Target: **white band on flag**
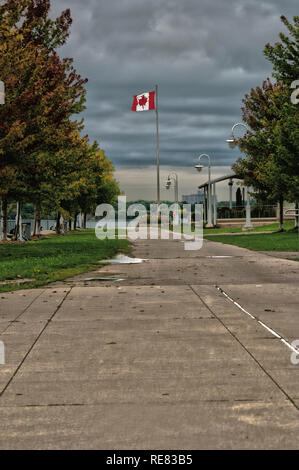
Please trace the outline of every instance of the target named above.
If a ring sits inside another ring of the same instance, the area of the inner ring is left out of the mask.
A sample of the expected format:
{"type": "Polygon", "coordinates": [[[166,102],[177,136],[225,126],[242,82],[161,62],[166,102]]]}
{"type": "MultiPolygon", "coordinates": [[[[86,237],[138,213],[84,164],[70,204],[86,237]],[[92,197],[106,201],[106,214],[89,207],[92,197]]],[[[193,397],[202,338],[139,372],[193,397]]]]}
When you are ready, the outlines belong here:
{"type": "Polygon", "coordinates": [[[133,103],[132,107],[132,111],[141,111],[154,110],[155,108],[155,91],[151,91],[153,92],[146,92],[139,95],[134,95],[133,103]]]}

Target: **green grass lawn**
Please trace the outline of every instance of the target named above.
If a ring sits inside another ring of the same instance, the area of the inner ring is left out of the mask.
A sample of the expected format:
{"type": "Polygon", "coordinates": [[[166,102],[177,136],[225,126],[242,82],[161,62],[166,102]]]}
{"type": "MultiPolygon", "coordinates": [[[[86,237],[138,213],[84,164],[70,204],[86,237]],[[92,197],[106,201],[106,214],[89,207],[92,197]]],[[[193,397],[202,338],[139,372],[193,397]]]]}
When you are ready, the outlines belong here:
{"type": "Polygon", "coordinates": [[[120,251],[124,253],[128,253],[130,249],[130,243],[126,240],[97,240],[93,229],[81,232],[72,232],[62,236],[54,236],[44,237],[40,240],[24,243],[10,243],[0,244],[0,281],[13,280],[20,278],[34,279],[35,280],[19,286],[13,285],[0,285],[0,292],[8,291],[27,288],[38,287],[54,281],[61,280],[94,269],[99,266],[98,261],[110,258],[120,251]]]}
{"type": "MultiPolygon", "coordinates": [[[[204,229],[204,235],[208,234],[219,233],[239,233],[243,232],[242,228],[230,227],[220,227],[222,228],[208,229],[204,229]]],[[[255,232],[274,231],[278,231],[279,229],[279,224],[277,223],[271,223],[273,224],[268,224],[260,226],[257,226],[252,229],[248,230],[248,232],[255,232]]],[[[294,228],[294,221],[290,220],[291,221],[285,221],[283,226],[285,230],[289,230],[293,228],[294,228]]]]}
{"type": "MultiPolygon", "coordinates": [[[[203,233],[204,236],[212,234],[240,233],[244,233],[243,227],[221,227],[217,228],[212,228],[208,229],[204,228],[203,233]]],[[[257,226],[246,231],[250,232],[273,232],[279,230],[279,223],[275,221],[275,223],[263,225],[261,226],[257,226]]],[[[284,230],[289,230],[294,228],[294,221],[290,220],[283,223],[284,230]]],[[[181,232],[183,227],[179,228],[180,227],[170,225],[169,229],[178,232],[181,228],[181,232]]],[[[191,234],[194,229],[193,225],[190,232],[191,234]]]]}
{"type": "Polygon", "coordinates": [[[234,235],[227,237],[220,236],[206,237],[205,238],[212,241],[217,242],[234,245],[241,247],[246,248],[257,251],[285,251],[294,252],[299,251],[299,240],[298,233],[293,231],[285,231],[287,232],[276,233],[247,235],[234,235]]]}

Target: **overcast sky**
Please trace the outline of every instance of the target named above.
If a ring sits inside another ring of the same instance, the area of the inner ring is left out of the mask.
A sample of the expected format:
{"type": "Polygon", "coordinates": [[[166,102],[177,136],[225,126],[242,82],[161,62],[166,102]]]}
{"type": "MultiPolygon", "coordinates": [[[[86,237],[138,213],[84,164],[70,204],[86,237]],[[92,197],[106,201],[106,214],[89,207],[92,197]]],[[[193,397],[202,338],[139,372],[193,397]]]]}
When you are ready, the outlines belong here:
{"type": "MultiPolygon", "coordinates": [[[[212,160],[212,176],[218,176],[229,173],[231,165],[239,155],[238,150],[230,150],[225,140],[229,137],[232,125],[241,119],[240,105],[244,94],[270,76],[272,68],[263,55],[264,45],[268,42],[274,43],[284,27],[280,21],[280,15],[284,14],[290,19],[299,12],[297,0],[104,0],[52,0],[52,14],[56,15],[65,8],[71,8],[73,23],[68,45],[59,50],[60,55],[74,57],[75,66],[81,75],[88,78],[87,109],[84,114],[86,130],[91,140],[97,139],[115,166],[117,178],[129,199],[144,198],[155,199],[155,112],[151,111],[135,113],[131,111],[133,95],[152,90],[157,82],[159,87],[160,142],[161,178],[163,182],[169,171],[175,169],[179,174],[181,194],[195,193],[198,185],[206,179],[207,171],[197,175],[193,168],[199,154],[208,153],[212,160]]],[[[218,199],[227,199],[227,191],[222,186],[218,199]]],[[[170,199],[170,194],[163,190],[162,197],[170,199]]]]}

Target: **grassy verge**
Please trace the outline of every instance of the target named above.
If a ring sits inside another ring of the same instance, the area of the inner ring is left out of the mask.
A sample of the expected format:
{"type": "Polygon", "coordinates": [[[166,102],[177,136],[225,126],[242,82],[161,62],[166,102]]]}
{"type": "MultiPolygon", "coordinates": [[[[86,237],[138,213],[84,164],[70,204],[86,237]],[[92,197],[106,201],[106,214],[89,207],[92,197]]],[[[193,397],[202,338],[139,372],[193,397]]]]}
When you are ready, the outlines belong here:
{"type": "Polygon", "coordinates": [[[98,240],[95,235],[94,230],[88,230],[83,232],[75,232],[69,233],[63,236],[52,236],[23,244],[19,243],[12,244],[10,243],[0,245],[0,281],[23,279],[32,279],[34,280],[20,285],[11,284],[7,285],[0,285],[0,292],[5,292],[20,289],[38,287],[42,286],[54,281],[63,280],[69,277],[94,269],[99,266],[98,261],[108,259],[120,251],[124,253],[128,253],[130,249],[130,243],[126,240],[98,240]]]}
{"type": "Polygon", "coordinates": [[[299,251],[299,240],[298,233],[291,231],[286,232],[265,234],[249,235],[233,235],[228,237],[216,236],[211,237],[207,236],[205,238],[212,241],[217,242],[234,245],[256,251],[279,251],[294,252],[299,251]]]}
{"type": "MultiPolygon", "coordinates": [[[[217,234],[236,233],[236,234],[240,233],[244,233],[242,227],[220,227],[218,228],[212,228],[208,229],[204,228],[203,233],[204,236],[213,234],[217,234]]],[[[279,223],[271,223],[273,224],[268,224],[260,226],[257,226],[251,229],[247,230],[247,232],[274,232],[279,230],[279,223]]],[[[285,221],[283,226],[284,230],[290,230],[294,228],[294,221],[290,220],[291,221],[285,221]]],[[[180,228],[176,226],[170,225],[169,229],[176,232],[180,230],[180,228]]],[[[194,225],[191,228],[190,235],[194,230],[194,225]]],[[[183,229],[181,226],[181,233],[183,229]]]]}
{"type": "MultiPolygon", "coordinates": [[[[230,227],[219,227],[221,228],[209,229],[204,229],[204,235],[208,234],[225,233],[239,233],[243,232],[242,228],[230,227]]],[[[279,224],[277,223],[271,223],[273,224],[268,224],[260,226],[257,226],[252,229],[248,230],[248,232],[257,232],[274,231],[278,231],[279,229],[279,224]]],[[[294,221],[290,220],[291,221],[285,221],[283,226],[285,230],[289,230],[293,228],[294,228],[294,221]]]]}

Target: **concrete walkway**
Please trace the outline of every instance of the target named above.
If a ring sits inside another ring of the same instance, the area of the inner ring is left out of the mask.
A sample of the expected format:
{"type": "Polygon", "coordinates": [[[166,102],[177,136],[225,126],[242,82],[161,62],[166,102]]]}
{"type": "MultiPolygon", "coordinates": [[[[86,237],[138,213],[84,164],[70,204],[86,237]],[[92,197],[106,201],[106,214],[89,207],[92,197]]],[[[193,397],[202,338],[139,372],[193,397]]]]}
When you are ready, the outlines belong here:
{"type": "Polygon", "coordinates": [[[0,365],[0,449],[285,449],[299,449],[299,365],[292,364],[289,344],[299,336],[298,288],[299,284],[299,263],[268,256],[236,247],[205,241],[203,249],[193,252],[185,251],[182,241],[143,241],[134,243],[133,256],[148,259],[143,264],[109,265],[99,270],[47,288],[0,294],[0,339],[5,343],[6,365],[0,365]],[[85,279],[119,277],[124,281],[89,281],[85,279]]]}

